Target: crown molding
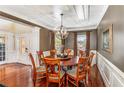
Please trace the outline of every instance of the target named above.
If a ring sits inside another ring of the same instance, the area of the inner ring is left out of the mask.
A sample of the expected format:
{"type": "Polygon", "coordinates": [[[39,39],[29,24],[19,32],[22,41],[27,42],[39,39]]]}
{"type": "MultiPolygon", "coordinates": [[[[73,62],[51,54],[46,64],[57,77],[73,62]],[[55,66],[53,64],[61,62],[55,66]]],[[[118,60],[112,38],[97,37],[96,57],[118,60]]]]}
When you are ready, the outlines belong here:
{"type": "MultiPolygon", "coordinates": [[[[38,27],[42,29],[48,29],[50,31],[58,31],[54,29],[56,28],[47,24],[42,24],[36,23],[31,20],[29,20],[25,18],[25,19],[21,17],[21,18],[8,13],[7,13],[0,11],[0,16],[2,16],[2,18],[13,21],[23,24],[28,24],[26,25],[38,27]]],[[[98,23],[97,24],[91,25],[84,27],[67,27],[67,30],[70,31],[80,31],[84,30],[97,29],[97,28],[103,17],[106,11],[107,11],[108,5],[106,5],[103,10],[103,13],[102,13],[98,23]]]]}

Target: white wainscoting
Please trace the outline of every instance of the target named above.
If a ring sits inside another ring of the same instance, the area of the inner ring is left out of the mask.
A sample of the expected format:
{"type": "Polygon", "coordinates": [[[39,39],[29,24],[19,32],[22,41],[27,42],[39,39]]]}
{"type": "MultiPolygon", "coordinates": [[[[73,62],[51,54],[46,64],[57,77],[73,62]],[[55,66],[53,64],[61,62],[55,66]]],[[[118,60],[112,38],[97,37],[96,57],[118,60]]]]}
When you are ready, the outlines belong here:
{"type": "Polygon", "coordinates": [[[124,87],[124,72],[123,72],[118,68],[114,65],[112,63],[99,53],[97,53],[97,62],[98,68],[100,72],[106,86],[109,87],[124,87]]]}

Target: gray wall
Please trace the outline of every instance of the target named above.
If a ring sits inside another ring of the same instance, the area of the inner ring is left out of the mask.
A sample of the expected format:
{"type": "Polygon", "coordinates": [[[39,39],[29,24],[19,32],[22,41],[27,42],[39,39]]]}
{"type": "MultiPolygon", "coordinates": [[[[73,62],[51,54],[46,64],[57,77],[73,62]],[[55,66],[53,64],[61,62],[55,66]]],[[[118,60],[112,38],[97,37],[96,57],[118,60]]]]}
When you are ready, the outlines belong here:
{"type": "Polygon", "coordinates": [[[90,49],[92,50],[96,50],[97,43],[96,45],[97,42],[96,37],[96,30],[94,30],[90,32],[90,49]]]}
{"type": "Polygon", "coordinates": [[[68,48],[74,49],[74,33],[72,32],[70,33],[69,34],[65,41],[65,47],[68,48]]]}
{"type": "Polygon", "coordinates": [[[41,50],[45,51],[50,50],[50,46],[51,38],[50,39],[51,35],[50,37],[50,31],[46,29],[41,29],[40,32],[40,50],[41,50]]]}
{"type": "Polygon", "coordinates": [[[109,7],[103,18],[98,27],[98,32],[97,30],[98,38],[98,52],[99,52],[105,57],[109,60],[115,65],[123,71],[124,71],[124,6],[109,6],[109,7]],[[113,52],[114,53],[110,54],[109,53],[102,50],[102,34],[104,30],[103,29],[107,27],[109,24],[113,24],[113,52]]]}
{"type": "MultiPolygon", "coordinates": [[[[50,50],[51,40],[51,31],[50,31],[46,29],[41,29],[40,32],[40,50],[41,50],[45,51],[50,50]]],[[[68,48],[74,49],[74,33],[72,32],[70,32],[69,35],[65,41],[65,47],[68,48]]],[[[96,30],[95,32],[94,30],[90,32],[90,49],[96,49],[96,30]]]]}
{"type": "MultiPolygon", "coordinates": [[[[70,48],[73,49],[74,47],[74,33],[72,32],[70,33],[69,34],[69,35],[65,41],[65,46],[66,48],[70,48]]],[[[91,32],[90,30],[90,49],[96,50],[96,30],[92,30],[91,32]]],[[[83,32],[85,33],[86,31],[80,31],[76,34],[81,34],[83,32]]]]}

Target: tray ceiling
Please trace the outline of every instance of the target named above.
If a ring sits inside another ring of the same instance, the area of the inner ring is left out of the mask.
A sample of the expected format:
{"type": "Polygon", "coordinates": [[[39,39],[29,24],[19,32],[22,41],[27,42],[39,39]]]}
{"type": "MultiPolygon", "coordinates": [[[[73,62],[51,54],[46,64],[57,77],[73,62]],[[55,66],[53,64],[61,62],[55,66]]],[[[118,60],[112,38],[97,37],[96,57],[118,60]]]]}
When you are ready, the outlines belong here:
{"type": "Polygon", "coordinates": [[[60,14],[62,13],[64,14],[63,21],[63,25],[70,31],[86,30],[91,29],[96,29],[98,25],[105,13],[108,7],[109,6],[101,5],[84,5],[80,6],[70,5],[60,5],[62,6],[56,5],[2,5],[0,7],[0,11],[10,14],[15,16],[26,20],[42,26],[51,30],[55,30],[59,25],[60,27],[60,14]]]}

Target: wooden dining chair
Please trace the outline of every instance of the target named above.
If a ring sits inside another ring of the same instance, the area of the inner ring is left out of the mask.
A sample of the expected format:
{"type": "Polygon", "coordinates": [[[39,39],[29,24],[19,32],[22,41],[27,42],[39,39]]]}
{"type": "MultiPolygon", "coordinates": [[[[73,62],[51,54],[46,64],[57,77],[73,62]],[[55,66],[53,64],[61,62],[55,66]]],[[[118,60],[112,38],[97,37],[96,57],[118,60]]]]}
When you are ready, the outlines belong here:
{"type": "Polygon", "coordinates": [[[64,51],[68,54],[66,55],[71,55],[71,49],[67,48],[69,49],[67,49],[64,51]]]}
{"type": "Polygon", "coordinates": [[[44,61],[45,59],[46,66],[46,70],[47,74],[46,72],[47,78],[47,86],[49,86],[49,83],[58,83],[59,85],[59,87],[63,85],[64,85],[65,75],[65,74],[61,69],[60,64],[60,60],[59,59],[51,58],[45,58],[44,61]],[[56,69],[56,67],[57,67],[57,68],[56,69]]]}
{"type": "Polygon", "coordinates": [[[95,54],[92,52],[89,54],[89,57],[88,62],[89,66],[91,66],[93,58],[95,54]]]}
{"type": "Polygon", "coordinates": [[[56,50],[54,49],[52,50],[50,50],[50,55],[52,55],[52,56],[56,54],[56,50]]]}
{"type": "Polygon", "coordinates": [[[39,50],[41,51],[37,51],[38,61],[39,61],[39,65],[42,66],[45,64],[44,61],[44,56],[43,51],[39,50]]]}
{"type": "MultiPolygon", "coordinates": [[[[71,52],[73,51],[69,48],[68,48],[64,50],[66,51],[64,52],[66,52],[68,56],[72,56],[71,52]]],[[[67,67],[63,67],[66,69],[71,69],[76,66],[69,66],[67,67]]]]}
{"type": "Polygon", "coordinates": [[[82,50],[79,50],[79,56],[82,57],[86,57],[86,51],[82,50]]]}
{"type": "Polygon", "coordinates": [[[41,67],[36,67],[36,65],[33,57],[31,53],[29,53],[29,56],[32,63],[33,69],[33,83],[35,87],[37,83],[41,83],[38,81],[41,81],[41,79],[46,78],[46,68],[44,67],[45,68],[41,67]]]}
{"type": "Polygon", "coordinates": [[[92,86],[91,73],[91,69],[92,67],[91,66],[93,58],[95,54],[92,52],[89,54],[88,61],[88,65],[87,63],[86,67],[88,74],[88,82],[90,82],[91,83],[91,87],[92,86]]]}
{"type": "Polygon", "coordinates": [[[79,58],[77,67],[71,70],[68,70],[66,76],[67,76],[66,79],[66,86],[68,86],[68,82],[69,82],[74,85],[78,87],[79,85],[79,81],[84,81],[84,85],[87,86],[86,82],[87,84],[86,79],[86,77],[87,71],[85,67],[86,63],[87,65],[88,58],[86,57],[81,57],[83,58],[79,58]]]}

